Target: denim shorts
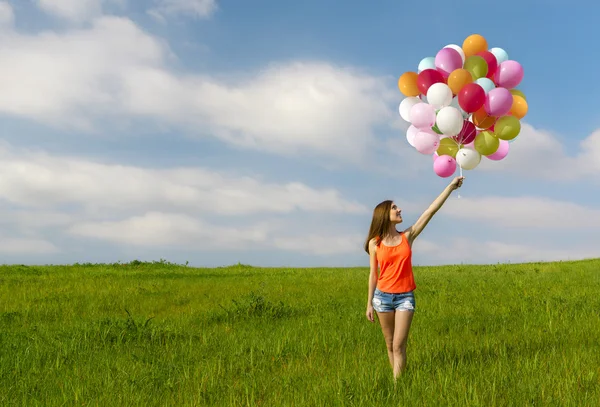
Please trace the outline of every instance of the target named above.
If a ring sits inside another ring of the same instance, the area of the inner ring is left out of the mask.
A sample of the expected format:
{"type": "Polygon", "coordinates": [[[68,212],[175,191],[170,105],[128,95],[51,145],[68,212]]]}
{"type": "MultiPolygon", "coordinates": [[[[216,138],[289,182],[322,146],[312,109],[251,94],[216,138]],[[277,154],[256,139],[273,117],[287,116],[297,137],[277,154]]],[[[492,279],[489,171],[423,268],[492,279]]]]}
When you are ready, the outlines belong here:
{"type": "Polygon", "coordinates": [[[414,293],[413,291],[402,293],[385,293],[376,288],[374,292],[372,303],[374,310],[378,312],[405,311],[415,311],[416,307],[416,303],[414,293]]]}

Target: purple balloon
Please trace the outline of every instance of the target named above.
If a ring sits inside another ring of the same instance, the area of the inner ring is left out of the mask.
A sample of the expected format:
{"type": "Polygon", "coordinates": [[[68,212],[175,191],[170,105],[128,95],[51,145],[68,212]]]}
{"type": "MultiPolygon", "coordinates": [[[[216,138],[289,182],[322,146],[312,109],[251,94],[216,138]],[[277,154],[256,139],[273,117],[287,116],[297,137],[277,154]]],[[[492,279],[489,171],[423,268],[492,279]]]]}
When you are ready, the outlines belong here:
{"type": "Polygon", "coordinates": [[[524,72],[523,68],[519,62],[512,60],[508,60],[503,62],[499,65],[495,74],[494,79],[496,83],[499,87],[503,87],[507,89],[512,89],[519,85],[522,80],[524,76],[524,72]]]}
{"type": "Polygon", "coordinates": [[[439,135],[428,133],[430,132],[420,131],[415,137],[414,142],[414,146],[421,154],[425,154],[429,155],[436,151],[440,143],[440,139],[439,135]]]}
{"type": "Polygon", "coordinates": [[[502,87],[498,87],[489,91],[484,104],[484,108],[487,113],[492,116],[499,117],[506,115],[510,110],[512,106],[513,100],[513,96],[508,89],[502,87]]]}
{"type": "Polygon", "coordinates": [[[510,143],[508,141],[500,139],[500,144],[498,150],[494,153],[485,157],[492,160],[497,161],[501,160],[506,157],[509,151],[509,147],[510,143]]]}
{"type": "Polygon", "coordinates": [[[462,58],[459,52],[452,48],[442,48],[437,54],[435,58],[435,65],[437,69],[442,75],[446,79],[453,71],[457,69],[462,68],[463,64],[462,58]]]}
{"type": "Polygon", "coordinates": [[[413,126],[421,130],[426,129],[430,129],[435,123],[436,117],[436,113],[434,107],[426,103],[421,102],[414,105],[411,109],[409,115],[410,120],[413,126]]]}
{"type": "Polygon", "coordinates": [[[443,178],[449,177],[455,173],[457,166],[456,160],[452,157],[448,155],[441,155],[435,159],[433,166],[435,173],[439,176],[443,178]]]}

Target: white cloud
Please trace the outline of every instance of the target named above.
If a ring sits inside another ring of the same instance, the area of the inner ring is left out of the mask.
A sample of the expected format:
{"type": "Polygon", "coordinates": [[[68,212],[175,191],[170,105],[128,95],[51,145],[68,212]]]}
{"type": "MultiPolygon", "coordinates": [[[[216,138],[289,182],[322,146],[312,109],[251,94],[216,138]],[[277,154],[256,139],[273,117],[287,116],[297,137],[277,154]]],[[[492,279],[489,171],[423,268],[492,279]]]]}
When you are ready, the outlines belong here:
{"type": "Polygon", "coordinates": [[[37,3],[40,8],[46,12],[55,16],[74,22],[85,22],[101,15],[103,10],[103,4],[108,3],[112,3],[123,4],[125,0],[37,0],[37,3]]]}
{"type": "Polygon", "coordinates": [[[0,149],[0,197],[12,203],[30,206],[49,206],[63,204],[79,204],[92,213],[107,209],[120,210],[146,210],[150,208],[162,210],[178,209],[196,213],[207,211],[216,214],[239,216],[255,213],[290,213],[296,211],[340,213],[364,213],[367,209],[359,203],[344,199],[336,189],[315,189],[299,182],[280,184],[265,182],[258,178],[222,173],[203,168],[148,169],[139,167],[100,163],[72,157],[53,156],[40,152],[25,151],[18,153],[8,148],[0,149]]]}
{"type": "Polygon", "coordinates": [[[513,228],[517,229],[532,228],[540,230],[591,229],[600,229],[600,209],[585,206],[577,203],[532,196],[511,197],[491,196],[492,197],[451,199],[446,202],[442,211],[445,216],[450,216],[468,221],[481,222],[482,227],[489,225],[494,225],[505,228],[513,228]]]}
{"type": "Polygon", "coordinates": [[[60,250],[53,244],[45,240],[33,238],[0,237],[0,253],[5,255],[14,254],[21,255],[26,254],[30,255],[39,254],[47,254],[56,253],[60,250]]]}
{"type": "Polygon", "coordinates": [[[12,27],[14,23],[14,12],[12,6],[8,2],[4,1],[0,1],[0,31],[4,26],[4,28],[8,27],[12,27]]]}
{"type": "Polygon", "coordinates": [[[234,146],[290,155],[319,152],[325,162],[330,156],[343,161],[360,161],[377,146],[373,130],[375,126],[393,123],[397,115],[395,106],[399,94],[387,78],[377,78],[350,68],[337,67],[323,62],[293,62],[271,65],[256,74],[219,78],[203,75],[176,75],[165,67],[172,54],[161,40],[151,37],[127,18],[102,17],[95,20],[89,29],[73,29],[60,34],[46,32],[31,37],[9,32],[0,43],[0,112],[27,117],[67,129],[111,132],[111,128],[134,117],[145,123],[160,123],[199,137],[213,136],[234,146]]]}
{"type": "Polygon", "coordinates": [[[568,153],[559,138],[547,131],[535,128],[527,123],[523,123],[520,135],[510,146],[509,155],[502,161],[493,161],[482,158],[482,163],[478,169],[517,174],[522,177],[532,178],[541,178],[559,181],[566,181],[590,177],[599,179],[600,173],[600,130],[593,133],[579,143],[579,151],[574,155],[568,153]]]}
{"type": "Polygon", "coordinates": [[[546,245],[542,243],[532,244],[521,244],[493,241],[477,240],[462,238],[453,238],[452,240],[441,244],[427,240],[416,241],[414,248],[416,255],[423,258],[427,264],[476,263],[476,264],[532,262],[543,261],[576,260],[600,257],[600,248],[596,245],[576,245],[570,246],[551,244],[546,245]]]}
{"type": "Polygon", "coordinates": [[[148,13],[163,22],[165,17],[175,15],[188,15],[199,18],[206,18],[213,14],[217,8],[216,0],[155,0],[156,6],[148,11],[148,13]]]}
{"type": "Polygon", "coordinates": [[[327,255],[358,252],[362,236],[345,236],[325,234],[312,234],[305,236],[290,236],[283,226],[274,222],[259,222],[249,226],[237,227],[225,226],[207,222],[196,217],[171,213],[148,212],[142,215],[116,221],[96,221],[76,223],[67,231],[71,234],[126,245],[144,247],[176,248],[180,250],[202,250],[223,251],[240,250],[274,248],[294,252],[309,253],[317,255],[327,255]]]}

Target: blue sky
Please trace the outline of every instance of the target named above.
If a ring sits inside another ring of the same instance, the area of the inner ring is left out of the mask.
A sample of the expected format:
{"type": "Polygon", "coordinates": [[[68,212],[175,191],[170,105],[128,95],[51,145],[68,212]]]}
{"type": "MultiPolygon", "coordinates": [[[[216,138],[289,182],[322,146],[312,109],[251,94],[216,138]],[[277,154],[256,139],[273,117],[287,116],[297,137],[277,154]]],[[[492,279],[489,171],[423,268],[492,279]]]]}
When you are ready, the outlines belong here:
{"type": "Polygon", "coordinates": [[[405,141],[408,124],[397,115],[402,96],[396,85],[398,77],[447,44],[461,44],[470,33],[483,34],[491,47],[500,46],[525,67],[525,78],[519,88],[526,93],[530,111],[523,121],[523,130],[503,162],[484,161],[477,169],[467,172],[460,199],[453,195],[414,245],[416,264],[479,263],[569,259],[600,256],[600,185],[600,124],[596,101],[600,86],[592,74],[597,58],[591,48],[600,31],[593,18],[597,10],[561,7],[560,2],[505,2],[488,7],[476,2],[430,2],[426,9],[417,3],[348,1],[258,2],[195,0],[33,0],[28,2],[0,0],[0,115],[2,122],[0,192],[0,252],[4,263],[68,263],[166,259],[198,266],[220,266],[239,262],[267,266],[349,266],[369,264],[362,247],[374,205],[385,199],[394,199],[402,206],[407,227],[450,182],[433,174],[431,157],[419,154],[405,141]]]}

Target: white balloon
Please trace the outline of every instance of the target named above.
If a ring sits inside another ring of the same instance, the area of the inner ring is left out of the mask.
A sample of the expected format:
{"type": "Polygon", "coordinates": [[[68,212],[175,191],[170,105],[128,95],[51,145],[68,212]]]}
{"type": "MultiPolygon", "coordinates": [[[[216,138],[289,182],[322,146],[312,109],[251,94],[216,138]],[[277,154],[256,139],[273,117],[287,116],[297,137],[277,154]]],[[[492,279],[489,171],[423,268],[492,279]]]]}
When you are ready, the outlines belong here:
{"type": "Polygon", "coordinates": [[[419,129],[412,125],[408,128],[406,135],[408,143],[413,147],[415,147],[414,142],[416,134],[420,131],[419,129]]]}
{"type": "Polygon", "coordinates": [[[420,99],[416,97],[408,97],[404,99],[403,99],[399,106],[399,113],[403,120],[404,120],[410,123],[410,111],[413,106],[418,103],[422,103],[420,99]]]}
{"type": "Polygon", "coordinates": [[[453,107],[449,106],[443,108],[439,111],[437,115],[436,122],[438,129],[444,134],[451,136],[455,136],[459,134],[462,129],[464,120],[463,116],[459,110],[453,107]]]}
{"type": "Polygon", "coordinates": [[[452,97],[453,97],[451,89],[446,84],[442,83],[435,83],[428,88],[427,95],[427,99],[429,103],[437,109],[444,107],[449,106],[452,101],[452,97]]]}
{"type": "Polygon", "coordinates": [[[465,56],[464,52],[460,46],[455,44],[450,44],[448,45],[447,45],[443,48],[450,48],[454,49],[459,52],[459,53],[461,56],[463,64],[464,66],[465,60],[465,56]]]}
{"type": "Polygon", "coordinates": [[[503,49],[498,47],[494,47],[489,50],[496,58],[498,66],[499,65],[509,59],[508,56],[507,52],[503,49]]]}
{"type": "Polygon", "coordinates": [[[435,58],[433,57],[426,57],[421,60],[418,66],[418,73],[422,72],[423,70],[430,69],[436,69],[435,62],[435,58]]]}
{"type": "Polygon", "coordinates": [[[461,168],[467,170],[471,170],[477,167],[481,160],[481,154],[475,150],[470,148],[462,148],[457,152],[456,159],[457,162],[461,168]]]}

